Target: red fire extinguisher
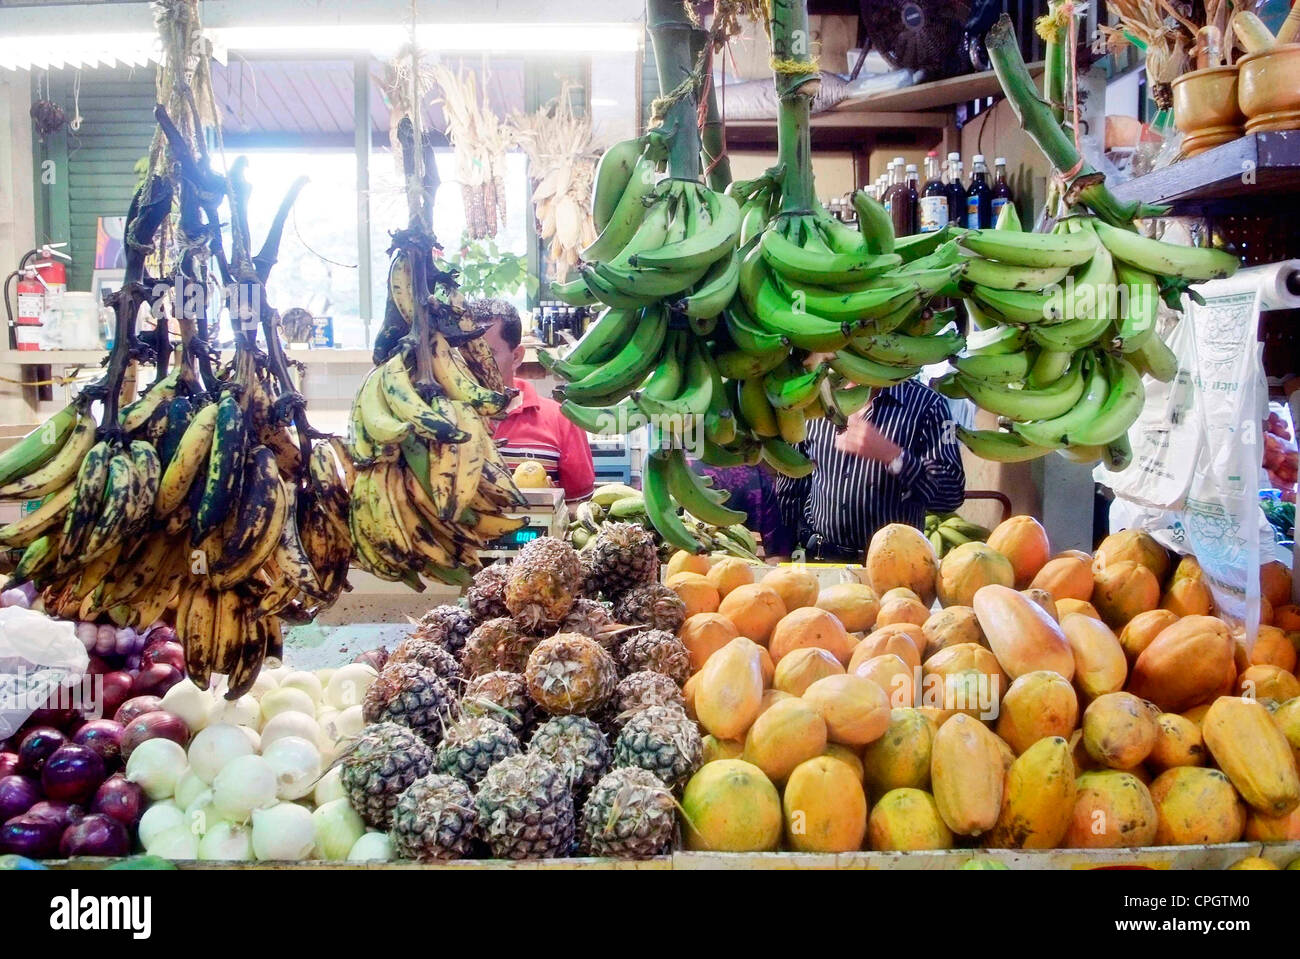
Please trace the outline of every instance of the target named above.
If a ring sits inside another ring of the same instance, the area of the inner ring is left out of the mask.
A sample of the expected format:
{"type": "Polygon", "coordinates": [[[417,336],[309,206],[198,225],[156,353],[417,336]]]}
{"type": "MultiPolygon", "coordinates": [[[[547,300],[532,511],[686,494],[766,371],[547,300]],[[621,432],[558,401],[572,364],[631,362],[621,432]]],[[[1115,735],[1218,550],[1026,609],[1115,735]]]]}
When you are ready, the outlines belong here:
{"type": "MultiPolygon", "coordinates": [[[[17,296],[16,313],[11,314],[11,347],[24,352],[41,349],[39,329],[42,325],[51,299],[66,290],[66,269],[57,257],[68,258],[56,249],[67,244],[60,243],[47,245],[31,251],[23,257],[18,270],[10,278],[17,277],[16,292],[17,296]],[[31,262],[32,258],[39,255],[46,258],[38,262],[31,262]]],[[[6,290],[6,308],[9,301],[6,290]]]]}

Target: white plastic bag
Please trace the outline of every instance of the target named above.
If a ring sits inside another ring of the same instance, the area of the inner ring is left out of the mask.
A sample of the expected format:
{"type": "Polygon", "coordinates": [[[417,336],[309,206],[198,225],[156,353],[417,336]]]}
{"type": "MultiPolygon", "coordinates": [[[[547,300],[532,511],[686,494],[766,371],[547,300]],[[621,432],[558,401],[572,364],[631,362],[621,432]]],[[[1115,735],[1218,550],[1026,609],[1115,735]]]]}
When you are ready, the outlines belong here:
{"type": "Polygon", "coordinates": [[[80,684],[89,663],[88,653],[76,635],[73,623],[52,619],[41,613],[16,606],[0,609],[0,740],[11,736],[36,709],[41,708],[60,687],[70,690],[80,684]]]}

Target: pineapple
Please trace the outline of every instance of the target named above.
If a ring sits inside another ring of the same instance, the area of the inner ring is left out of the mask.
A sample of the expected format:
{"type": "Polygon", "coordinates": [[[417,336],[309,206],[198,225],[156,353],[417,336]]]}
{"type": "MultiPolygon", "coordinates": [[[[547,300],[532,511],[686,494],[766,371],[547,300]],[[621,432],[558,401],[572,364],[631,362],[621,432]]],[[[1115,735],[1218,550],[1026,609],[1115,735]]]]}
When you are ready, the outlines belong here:
{"type": "Polygon", "coordinates": [[[433,764],[433,753],[423,740],[406,727],[392,722],[382,722],[366,728],[340,758],[340,781],[352,806],[368,825],[377,828],[387,828],[391,821],[391,814],[401,795],[412,783],[428,774],[433,764]]]}
{"type": "Polygon", "coordinates": [[[505,616],[482,622],[471,634],[462,651],[461,666],[465,676],[471,678],[493,671],[502,670],[513,672],[522,672],[532,649],[539,641],[538,637],[525,635],[516,621],[505,616]]]}
{"type": "Polygon", "coordinates": [[[556,538],[543,536],[529,542],[520,551],[511,565],[505,589],[505,605],[526,632],[539,634],[546,626],[556,627],[571,609],[582,585],[582,571],[578,554],[568,543],[556,538]]]}
{"type": "Polygon", "coordinates": [[[495,858],[521,859],[566,856],[570,853],[575,831],[575,808],[565,770],[536,753],[521,753],[507,758],[491,767],[479,786],[475,799],[483,836],[495,858]]]}
{"type": "Polygon", "coordinates": [[[485,716],[502,722],[521,739],[533,726],[537,710],[536,705],[528,694],[527,682],[522,674],[499,670],[482,674],[467,683],[461,701],[462,713],[467,716],[485,716]]]}
{"type": "Polygon", "coordinates": [[[415,636],[436,641],[454,655],[459,654],[475,624],[473,617],[467,609],[455,605],[442,605],[432,609],[420,619],[415,636]]]}
{"type": "Polygon", "coordinates": [[[670,790],[651,772],[637,767],[626,767],[611,770],[595,786],[583,806],[579,835],[582,852],[593,856],[629,859],[643,859],[670,853],[676,826],[676,804],[670,790]]]}
{"type": "Polygon", "coordinates": [[[432,669],[415,662],[400,662],[386,666],[367,690],[362,704],[364,720],[368,723],[393,722],[406,726],[421,736],[429,746],[436,746],[454,707],[456,698],[451,686],[432,669]]]}
{"type": "Polygon", "coordinates": [[[609,605],[586,598],[578,598],[559,627],[560,632],[578,633],[592,638],[608,649],[612,648],[620,635],[626,628],[613,619],[609,605]]]}
{"type": "Polygon", "coordinates": [[[500,560],[485,567],[475,574],[472,585],[466,590],[466,599],[470,615],[476,624],[491,619],[510,615],[505,603],[505,589],[511,566],[509,560],[500,560]]]}
{"type": "Polygon", "coordinates": [[[623,595],[615,605],[615,618],[621,623],[632,625],[642,625],[676,634],[684,622],[686,609],[684,601],[670,588],[658,583],[652,583],[634,588],[623,595]]]}
{"type": "Polygon", "coordinates": [[[702,758],[702,740],[697,726],[682,709],[674,706],[651,706],[635,714],[624,726],[615,743],[614,767],[636,766],[650,771],[672,789],[681,786],[700,765],[702,758]]]}
{"type": "Polygon", "coordinates": [[[641,670],[629,674],[619,682],[609,704],[609,722],[619,729],[635,714],[650,706],[676,706],[685,710],[685,698],[678,684],[671,678],[659,672],[648,670],[641,670]]]}
{"type": "Polygon", "coordinates": [[[612,693],[619,678],[614,658],[595,641],[579,634],[561,633],[539,643],[529,656],[525,672],[529,693],[538,704],[552,714],[586,713],[600,708],[612,693]]]}
{"type": "Polygon", "coordinates": [[[664,674],[679,686],[683,686],[691,674],[690,653],[684,643],[671,633],[656,629],[648,629],[629,636],[620,643],[617,649],[618,662],[626,674],[649,670],[664,674]]]}
{"type": "Polygon", "coordinates": [[[603,524],[587,551],[590,571],[585,590],[588,594],[601,593],[608,599],[613,599],[636,587],[657,582],[659,566],[658,554],[654,536],[639,524],[619,522],[603,524]]]}
{"type": "Polygon", "coordinates": [[[423,862],[469,858],[478,826],[478,814],[470,788],[459,779],[448,775],[430,774],[416,781],[402,793],[393,809],[390,836],[395,851],[399,857],[423,862]]]}
{"type": "Polygon", "coordinates": [[[553,718],[538,727],[529,744],[528,750],[553,762],[565,771],[570,788],[576,796],[583,796],[609,767],[611,751],[608,741],[598,725],[586,717],[567,715],[553,718]]]}
{"type": "Polygon", "coordinates": [[[443,773],[454,776],[472,786],[478,783],[493,764],[520,751],[520,743],[515,734],[502,722],[482,716],[473,716],[461,720],[448,728],[435,753],[435,765],[443,773]]]}
{"type": "Polygon", "coordinates": [[[431,669],[455,688],[461,677],[461,666],[456,657],[443,646],[431,639],[425,639],[416,634],[403,640],[389,657],[388,664],[407,662],[414,662],[431,669]]]}

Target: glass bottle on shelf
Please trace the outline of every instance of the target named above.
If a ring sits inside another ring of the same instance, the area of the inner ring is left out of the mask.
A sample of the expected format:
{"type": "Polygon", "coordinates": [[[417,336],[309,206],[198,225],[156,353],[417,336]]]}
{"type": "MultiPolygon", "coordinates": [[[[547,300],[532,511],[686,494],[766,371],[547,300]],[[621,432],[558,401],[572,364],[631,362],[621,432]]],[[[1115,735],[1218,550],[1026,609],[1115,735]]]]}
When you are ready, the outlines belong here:
{"type": "Polygon", "coordinates": [[[893,216],[896,236],[912,235],[918,232],[918,208],[919,204],[918,173],[916,164],[906,164],[903,184],[895,195],[893,216]]]}
{"type": "Polygon", "coordinates": [[[926,170],[926,181],[919,201],[918,228],[922,233],[939,231],[949,222],[949,204],[946,188],[942,178],[938,158],[935,152],[931,150],[925,158],[926,170]]]}
{"type": "Polygon", "coordinates": [[[1015,203],[1007,178],[1007,162],[1005,158],[999,157],[995,159],[995,175],[991,198],[991,222],[996,224],[1002,208],[1008,203],[1015,203]]]}
{"type": "Polygon", "coordinates": [[[967,193],[966,212],[966,226],[970,229],[984,229],[992,226],[992,190],[988,180],[988,173],[985,158],[982,154],[976,154],[973,159],[972,181],[967,193]]]}
{"type": "Polygon", "coordinates": [[[966,222],[966,189],[962,181],[962,165],[960,154],[956,152],[948,153],[949,176],[946,189],[949,200],[949,220],[960,225],[966,222]]]}

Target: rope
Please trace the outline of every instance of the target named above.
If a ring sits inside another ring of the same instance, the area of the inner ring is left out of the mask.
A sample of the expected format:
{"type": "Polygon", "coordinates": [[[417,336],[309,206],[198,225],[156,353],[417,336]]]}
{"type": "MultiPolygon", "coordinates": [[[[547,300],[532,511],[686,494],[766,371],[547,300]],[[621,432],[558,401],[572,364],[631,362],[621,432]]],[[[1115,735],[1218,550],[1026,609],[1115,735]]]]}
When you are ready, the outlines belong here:
{"type": "Polygon", "coordinates": [[[820,68],[816,59],[801,60],[789,59],[780,59],[773,57],[770,61],[770,68],[776,73],[794,76],[815,74],[820,72],[820,68]]]}
{"type": "Polygon", "coordinates": [[[16,379],[0,376],[0,382],[27,387],[58,386],[64,386],[82,382],[89,382],[93,377],[83,379],[75,375],[62,377],[56,377],[45,380],[33,381],[16,379]]]}
{"type": "Polygon", "coordinates": [[[291,213],[293,227],[295,236],[305,249],[314,256],[323,261],[332,265],[348,269],[358,269],[360,264],[348,264],[333,260],[320,253],[310,246],[304,239],[300,233],[296,218],[297,204],[295,203],[291,213]]]}

